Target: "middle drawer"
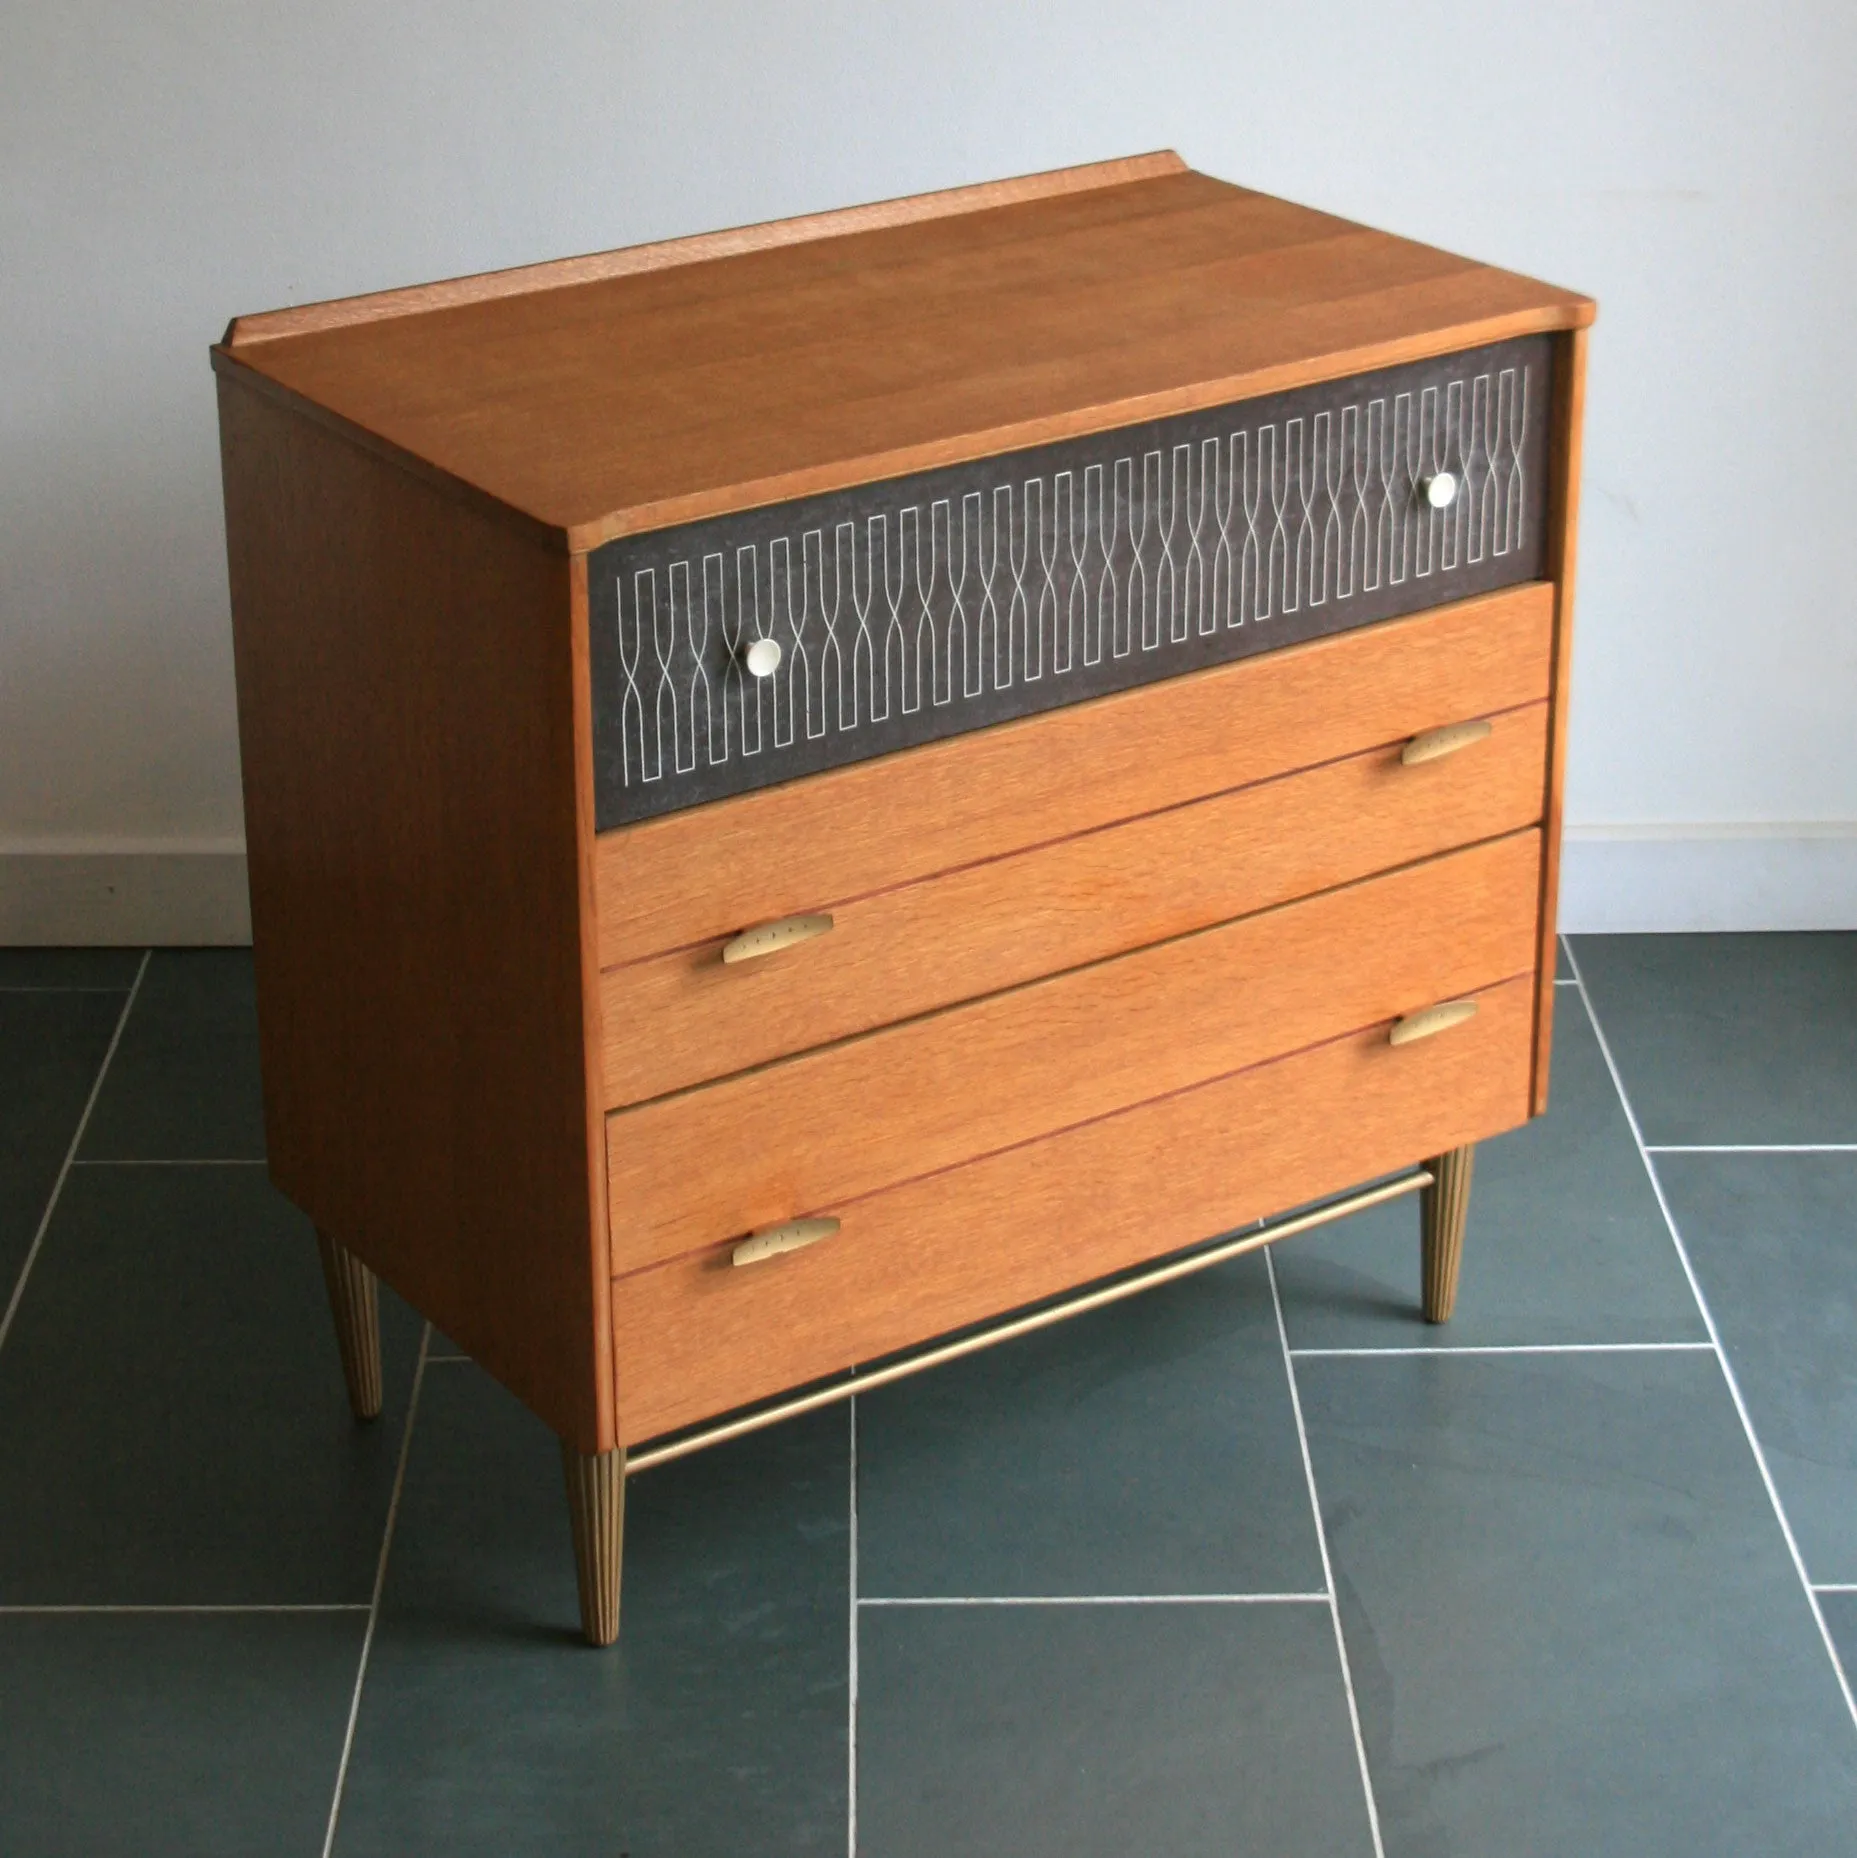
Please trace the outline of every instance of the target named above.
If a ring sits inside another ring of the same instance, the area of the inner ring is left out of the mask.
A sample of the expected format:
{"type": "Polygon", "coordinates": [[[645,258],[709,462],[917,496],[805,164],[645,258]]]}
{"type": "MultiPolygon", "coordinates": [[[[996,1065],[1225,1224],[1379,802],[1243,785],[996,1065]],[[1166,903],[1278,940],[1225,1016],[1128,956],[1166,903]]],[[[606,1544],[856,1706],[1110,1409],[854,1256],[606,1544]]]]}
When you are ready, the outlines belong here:
{"type": "Polygon", "coordinates": [[[1534,963],[1542,839],[1531,829],[833,1045],[610,1115],[607,1122],[612,1269],[620,1274],[1055,1131],[1530,970],[1534,963]]]}
{"type": "Polygon", "coordinates": [[[1452,848],[1537,823],[1543,806],[1547,706],[1539,702],[1494,715],[1491,735],[1468,752],[1410,767],[1401,762],[1401,742],[835,905],[831,932],[781,954],[725,965],[720,938],[611,969],[601,977],[606,1108],[617,1108],[1266,908],[1452,848]]]}

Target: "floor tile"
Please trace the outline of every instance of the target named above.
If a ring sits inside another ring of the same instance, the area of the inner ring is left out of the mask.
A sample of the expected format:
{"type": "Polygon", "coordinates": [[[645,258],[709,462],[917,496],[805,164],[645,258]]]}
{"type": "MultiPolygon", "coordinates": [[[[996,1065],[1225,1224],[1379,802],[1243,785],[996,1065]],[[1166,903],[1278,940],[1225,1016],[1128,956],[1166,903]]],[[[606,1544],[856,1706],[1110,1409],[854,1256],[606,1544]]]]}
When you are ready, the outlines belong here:
{"type": "Polygon", "coordinates": [[[1099,1595],[1308,1591],[1322,1588],[1319,1553],[1264,1260],[1254,1255],[858,1398],[860,1592],[881,1595],[1099,1595]]]}
{"type": "Polygon", "coordinates": [[[1857,1592],[1819,1595],[1820,1606],[1838,1651],[1843,1670],[1853,1689],[1857,1691],[1857,1592]]]}
{"type": "Polygon", "coordinates": [[[1594,1034],[1575,989],[1557,989],[1550,1108],[1545,1116],[1478,1148],[1456,1313],[1446,1326],[1426,1325],[1419,1307],[1419,1250],[1417,1197],[1398,1200],[1283,1244],[1274,1252],[1293,1347],[1455,1346],[1541,1343],[1704,1340],[1707,1336],[1594,1034]]]}
{"type": "Polygon", "coordinates": [[[252,1167],[113,1167],[73,1168],[0,1361],[0,1600],[9,1603],[288,1603],[364,1601],[370,1596],[418,1335],[418,1323],[396,1298],[382,1296],[388,1411],[379,1423],[357,1426],[349,1413],[311,1228],[252,1167]]]}
{"type": "Polygon", "coordinates": [[[1573,948],[1647,1144],[1857,1142],[1857,934],[1576,936],[1573,948]]]}
{"type": "Polygon", "coordinates": [[[427,1369],[336,1847],[340,1855],[423,1853],[667,1858],[845,1852],[847,1811],[849,1459],[847,1413],[838,1407],[636,1477],[628,1489],[621,1643],[608,1653],[581,1646],[558,1449],[550,1434],[474,1366],[427,1369]]]}
{"type": "Polygon", "coordinates": [[[1816,1581],[1857,1582],[1857,1155],[1738,1155],[1660,1155],[1657,1164],[1680,1232],[1707,1297],[1809,1572],[1816,1581]]]}
{"type": "Polygon", "coordinates": [[[0,1843],[9,1858],[202,1858],[319,1852],[354,1684],[365,1614],[274,1615],[0,1617],[0,1843]]]}
{"type": "Polygon", "coordinates": [[[152,956],[81,1151],[88,1158],[260,1158],[265,1153],[252,964],[247,950],[157,950],[152,956]]]}
{"type": "Polygon", "coordinates": [[[1857,1738],[1714,1357],[1671,1354],[1350,1359],[1297,1364],[1388,1858],[1463,1852],[1518,1858],[1689,1858],[1848,1852],[1857,1822],[1857,1738]]]}
{"type": "MultiPolygon", "coordinates": [[[[1298,1366],[1390,1857],[1857,1852],[1857,1738],[1712,1354],[1300,1360],[1298,1366]]],[[[428,1368],[337,1849],[341,1853],[844,1853],[849,1802],[850,1417],[838,1408],[642,1476],[630,1487],[624,1640],[608,1655],[580,1647],[558,1456],[548,1432],[473,1366],[428,1368]]],[[[418,1320],[387,1297],[389,1419],[358,1429],[348,1415],[309,1227],[265,1185],[262,1169],[80,1165],[72,1173],[0,1361],[0,1604],[357,1601],[370,1594],[418,1342],[418,1320]]],[[[1305,1605],[864,1606],[859,1616],[858,1812],[860,1853],[1367,1852],[1365,1815],[1327,1608],[1305,1605]]],[[[1320,1565],[1262,1260],[1252,1259],[859,1400],[858,1583],[865,1596],[1319,1589],[1320,1565]]],[[[319,1851],[365,1615],[0,1615],[0,1852],[319,1851]]],[[[1277,1249],[1291,1339],[1304,1348],[1702,1339],[1704,1331],[1576,990],[1560,987],[1552,1114],[1481,1151],[1458,1319],[1437,1331],[1418,1320],[1416,1206],[1406,1201],[1277,1249]]],[[[1657,1163],[1814,1577],[1857,1582],[1857,1156],[1662,1155],[1657,1163]]],[[[1857,1142],[1857,937],[1581,938],[1574,944],[1651,1142],[1857,1142]]],[[[262,1155],[248,954],[157,952],[92,1118],[86,1158],[262,1155]]],[[[141,954],[8,949],[0,965],[0,1302],[41,1212],[141,954]]],[[[1824,1595],[1825,1622],[1857,1680],[1857,1593],[1824,1595]]]]}
{"type": "Polygon", "coordinates": [[[122,1009],[122,995],[102,993],[0,993],[0,1312],[4,1309],[41,1221],[122,1009]]]}
{"type": "Polygon", "coordinates": [[[1565,937],[1556,937],[1556,981],[1572,980],[1576,977],[1570,961],[1565,937]]]}
{"type": "Polygon", "coordinates": [[[1372,1847],[1329,1611],[1324,1604],[1254,1605],[863,1608],[860,1614],[858,1850],[862,1858],[943,1858],[944,1854],[1013,1854],[1015,1858],[1122,1858],[1126,1854],[1344,1858],[1372,1847]]]}
{"type": "Polygon", "coordinates": [[[0,948],[0,988],[102,988],[125,991],[131,986],[142,961],[142,949],[39,948],[0,948]]]}

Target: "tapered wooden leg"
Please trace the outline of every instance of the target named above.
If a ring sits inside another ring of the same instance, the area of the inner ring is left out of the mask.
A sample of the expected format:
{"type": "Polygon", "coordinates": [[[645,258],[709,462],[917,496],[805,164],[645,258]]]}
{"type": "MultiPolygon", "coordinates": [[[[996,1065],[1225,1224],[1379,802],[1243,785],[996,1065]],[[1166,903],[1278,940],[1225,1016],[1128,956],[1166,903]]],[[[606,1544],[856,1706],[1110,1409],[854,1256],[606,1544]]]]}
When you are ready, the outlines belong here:
{"type": "Polygon", "coordinates": [[[377,1280],[369,1268],[327,1235],[318,1230],[317,1237],[345,1377],[353,1412],[359,1420],[377,1419],[383,1406],[377,1280]]]}
{"type": "Polygon", "coordinates": [[[610,1646],[618,1638],[625,1474],[623,1448],[584,1456],[563,1440],[562,1455],[569,1502],[583,1634],[590,1646],[610,1646]]]}
{"type": "Polygon", "coordinates": [[[1421,1190],[1421,1218],[1423,1309],[1427,1322],[1442,1323],[1450,1319],[1455,1302],[1475,1156],[1474,1145],[1456,1148],[1426,1162],[1435,1183],[1421,1190]]]}

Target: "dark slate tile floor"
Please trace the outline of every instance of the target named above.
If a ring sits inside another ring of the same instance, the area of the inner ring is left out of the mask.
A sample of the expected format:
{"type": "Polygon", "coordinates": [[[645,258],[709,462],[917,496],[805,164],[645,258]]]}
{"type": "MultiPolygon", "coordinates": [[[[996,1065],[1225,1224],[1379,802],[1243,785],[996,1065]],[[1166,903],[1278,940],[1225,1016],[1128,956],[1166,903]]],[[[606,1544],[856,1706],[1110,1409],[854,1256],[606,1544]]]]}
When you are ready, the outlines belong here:
{"type": "Polygon", "coordinates": [[[1206,1273],[859,1399],[859,1592],[874,1597],[1134,1596],[1320,1592],[1323,1576],[1264,1257],[1253,1253],[1206,1273]]]}
{"type": "Polygon", "coordinates": [[[74,1166],[0,1359],[0,1601],[31,1604],[365,1603],[370,1599],[420,1333],[416,1318],[388,1293],[381,1299],[386,1410],[381,1424],[357,1428],[348,1417],[311,1227],[252,1167],[83,1165],[74,1166]]]}
{"type": "Polygon", "coordinates": [[[1321,1853],[1326,1858],[1371,1858],[1373,1848],[1328,1609],[1308,1604],[871,1607],[860,1618],[858,1851],[869,1854],[1166,1853],[1171,1858],[1222,1858],[1231,1853],[1321,1853]]]}
{"type": "Polygon", "coordinates": [[[1830,1853],[1857,1836],[1857,1736],[1714,1356],[1704,1353],[1616,1353],[1320,1360],[1298,1364],[1315,1470],[1388,1851],[1532,1854],[1830,1853]]]}
{"type": "Polygon", "coordinates": [[[1821,1594],[1821,1605],[1831,1635],[1846,1673],[1857,1672],[1857,1586],[1847,1591],[1826,1591],[1821,1594]]]}
{"type": "Polygon", "coordinates": [[[1657,1161],[1672,1211],[1710,1303],[1805,1562],[1817,1581],[1857,1584],[1857,1152],[1821,1154],[1665,1154],[1657,1161]]]}
{"type": "Polygon", "coordinates": [[[1414,1209],[1395,1204],[995,1352],[635,1478],[628,1493],[625,1634],[610,1655],[580,1648],[557,1454],[547,1432],[444,1339],[385,1297],[388,1413],[372,1428],[349,1422],[307,1223],[264,1180],[249,960],[230,953],[0,950],[0,1852],[664,1854],[1199,1854],[1857,1854],[1857,1232],[1857,937],[1580,938],[1562,953],[1551,1113],[1480,1154],[1458,1318],[1442,1331],[1417,1319],[1414,1209]]]}
{"type": "Polygon", "coordinates": [[[122,1015],[123,994],[107,992],[87,993],[0,990],[0,1276],[1,1296],[9,1297],[41,1228],[44,1213],[68,1153],[72,1136],[122,1015]]]}
{"type": "Polygon", "coordinates": [[[1420,1346],[1455,1348],[1522,1344],[1707,1342],[1707,1334],[1617,1092],[1576,988],[1558,986],[1549,1114],[1478,1149],[1472,1192],[1475,1271],[1463,1271],[1454,1320],[1430,1331],[1418,1320],[1414,1301],[1413,1206],[1398,1200],[1299,1239],[1275,1255],[1293,1348],[1420,1346]]]}
{"type": "Polygon", "coordinates": [[[1857,1007],[1857,934],[1619,936],[1578,939],[1573,952],[1596,1012],[1608,1030],[1646,1145],[1857,1144],[1857,1062],[1853,1056],[1853,1015],[1857,1007]]]}
{"type": "Polygon", "coordinates": [[[709,1853],[805,1854],[843,1848],[849,1780],[849,1411],[837,1408],[637,1478],[627,1496],[623,1647],[607,1657],[580,1644],[557,1445],[545,1429],[471,1364],[428,1365],[362,1701],[336,1848],[344,1854],[560,1854],[670,1858],[709,1853]]]}

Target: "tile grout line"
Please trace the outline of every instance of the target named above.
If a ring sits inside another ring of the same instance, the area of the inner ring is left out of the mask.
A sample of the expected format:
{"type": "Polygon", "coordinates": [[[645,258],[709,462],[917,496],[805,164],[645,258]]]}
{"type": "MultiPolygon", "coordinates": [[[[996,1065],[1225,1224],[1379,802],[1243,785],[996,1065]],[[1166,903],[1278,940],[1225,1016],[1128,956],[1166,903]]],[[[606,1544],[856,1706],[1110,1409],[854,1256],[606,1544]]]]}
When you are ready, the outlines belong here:
{"type": "Polygon", "coordinates": [[[426,1363],[431,1327],[428,1321],[422,1329],[420,1349],[414,1375],[371,1598],[333,1791],[321,1857],[331,1858],[352,1754],[364,1684],[377,1624],[426,1363]]]}
{"type": "Polygon", "coordinates": [[[859,1684],[858,1629],[860,1601],[858,1591],[858,1500],[857,1397],[853,1394],[847,1402],[849,1414],[848,1585],[849,1592],[848,1623],[847,1858],[857,1858],[857,1724],[859,1684]]]}
{"type": "Polygon", "coordinates": [[[1845,1583],[1821,1583],[1812,1583],[1812,1590],[1817,1593],[1857,1594],[1857,1582],[1845,1583]]]}
{"type": "Polygon", "coordinates": [[[369,1611],[367,1603],[75,1603],[67,1604],[0,1604],[0,1617],[52,1615],[230,1615],[331,1614],[369,1611]]]}
{"type": "Polygon", "coordinates": [[[124,1031],[151,958],[152,950],[144,950],[133,982],[126,995],[112,1036],[103,1056],[30,1247],[22,1263],[3,1315],[0,1315],[0,1348],[3,1348],[31,1274],[124,1031]]]}
{"type": "Polygon", "coordinates": [[[27,995],[66,994],[89,995],[120,995],[130,990],[132,983],[108,986],[0,984],[0,995],[22,994],[27,995]]]}
{"type": "Polygon", "coordinates": [[[1375,1858],[1385,1858],[1380,1822],[1345,1636],[1340,1618],[1333,1571],[1298,1386],[1271,1249],[1264,1247],[1264,1258],[1294,1417],[1323,1574],[1325,1594],[1335,1640],[1375,1858]]]}
{"type": "Polygon", "coordinates": [[[1857,1153],[1857,1143],[1807,1143],[1803,1144],[1645,1144],[1645,1152],[1650,1155],[1667,1154],[1784,1154],[1857,1153]]]}
{"type": "Polygon", "coordinates": [[[267,1165],[266,1157],[96,1157],[78,1159],[72,1165],[88,1168],[111,1167],[263,1167],[267,1165]]]}
{"type": "Polygon", "coordinates": [[[1221,1593],[1159,1595],[957,1596],[867,1596],[858,1601],[860,1607],[892,1607],[915,1608],[954,1607],[1205,1605],[1246,1605],[1329,1604],[1329,1594],[1319,1592],[1221,1593]]]}
{"type": "Polygon", "coordinates": [[[1712,1352],[1714,1345],[1707,1340],[1675,1341],[1486,1345],[1391,1345],[1383,1347],[1306,1347],[1289,1351],[1294,1359],[1369,1358],[1379,1356],[1427,1356],[1432,1357],[1662,1352],[1712,1352]]]}
{"type": "Polygon", "coordinates": [[[1844,1669],[1765,1454],[1717,1324],[1686,1247],[1609,1044],[1595,1010],[1575,956],[1569,948],[1568,957],[1578,981],[1580,998],[1605,1062],[1680,1263],[1706,1327],[1718,1363],[1818,1630],[1853,1726],[1857,1728],[1857,1696],[1844,1669]]]}

